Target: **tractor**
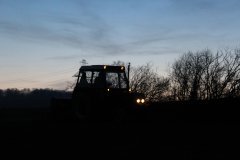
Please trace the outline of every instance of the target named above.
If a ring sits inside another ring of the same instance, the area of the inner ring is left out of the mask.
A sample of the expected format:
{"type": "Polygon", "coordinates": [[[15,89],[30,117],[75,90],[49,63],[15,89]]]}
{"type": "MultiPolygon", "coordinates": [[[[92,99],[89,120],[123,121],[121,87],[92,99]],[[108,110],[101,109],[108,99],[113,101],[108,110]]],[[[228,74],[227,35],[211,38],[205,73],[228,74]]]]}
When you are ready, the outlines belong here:
{"type": "Polygon", "coordinates": [[[71,99],[65,100],[65,105],[63,105],[63,100],[55,100],[55,104],[60,102],[55,108],[61,105],[68,107],[73,115],[79,119],[87,118],[94,119],[110,119],[116,121],[120,121],[132,118],[136,115],[141,113],[145,108],[145,101],[143,93],[135,93],[130,90],[129,85],[129,76],[130,64],[128,67],[128,77],[124,66],[103,65],[90,65],[86,66],[81,66],[78,73],[74,76],[78,78],[77,79],[76,84],[72,93],[71,99]]]}

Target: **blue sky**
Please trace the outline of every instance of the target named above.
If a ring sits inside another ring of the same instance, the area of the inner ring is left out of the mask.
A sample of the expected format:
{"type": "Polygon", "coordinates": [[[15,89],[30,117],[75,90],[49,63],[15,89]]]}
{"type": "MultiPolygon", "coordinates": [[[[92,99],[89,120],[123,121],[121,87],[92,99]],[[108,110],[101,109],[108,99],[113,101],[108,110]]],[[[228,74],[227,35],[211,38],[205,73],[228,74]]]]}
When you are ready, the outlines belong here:
{"type": "Polygon", "coordinates": [[[188,51],[196,51],[208,48],[214,51],[226,47],[239,47],[240,23],[239,19],[240,15],[240,1],[236,0],[143,0],[43,0],[39,1],[29,0],[0,0],[0,88],[45,88],[64,89],[68,83],[74,80],[72,76],[79,68],[81,59],[86,59],[89,64],[110,64],[114,61],[120,60],[127,62],[131,62],[133,66],[143,65],[150,61],[158,70],[160,74],[166,75],[170,64],[182,54],[188,51]]]}

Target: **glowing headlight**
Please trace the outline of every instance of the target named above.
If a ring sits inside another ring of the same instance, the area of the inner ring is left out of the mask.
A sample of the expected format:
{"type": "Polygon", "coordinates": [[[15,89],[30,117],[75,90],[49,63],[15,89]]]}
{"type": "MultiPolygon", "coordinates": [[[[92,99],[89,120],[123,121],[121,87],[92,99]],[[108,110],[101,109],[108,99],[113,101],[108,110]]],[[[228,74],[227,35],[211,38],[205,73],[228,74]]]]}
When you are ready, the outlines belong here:
{"type": "Polygon", "coordinates": [[[136,101],[139,105],[141,102],[141,104],[145,103],[145,100],[143,99],[139,99],[139,97],[136,101]]]}
{"type": "Polygon", "coordinates": [[[110,90],[108,87],[107,91],[109,92],[110,90]]]}
{"type": "Polygon", "coordinates": [[[136,102],[139,103],[142,101],[139,99],[137,99],[136,102]]]}

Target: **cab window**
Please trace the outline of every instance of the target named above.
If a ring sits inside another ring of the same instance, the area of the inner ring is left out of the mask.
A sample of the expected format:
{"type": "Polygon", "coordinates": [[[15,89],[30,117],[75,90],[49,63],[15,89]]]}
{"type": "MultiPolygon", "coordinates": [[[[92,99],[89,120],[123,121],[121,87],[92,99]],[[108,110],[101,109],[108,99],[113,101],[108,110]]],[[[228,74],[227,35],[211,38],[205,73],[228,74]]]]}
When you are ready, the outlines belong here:
{"type": "Polygon", "coordinates": [[[126,80],[124,76],[124,73],[108,72],[106,74],[107,87],[110,88],[119,88],[119,89],[123,88],[123,89],[127,88],[127,85],[126,80]]]}

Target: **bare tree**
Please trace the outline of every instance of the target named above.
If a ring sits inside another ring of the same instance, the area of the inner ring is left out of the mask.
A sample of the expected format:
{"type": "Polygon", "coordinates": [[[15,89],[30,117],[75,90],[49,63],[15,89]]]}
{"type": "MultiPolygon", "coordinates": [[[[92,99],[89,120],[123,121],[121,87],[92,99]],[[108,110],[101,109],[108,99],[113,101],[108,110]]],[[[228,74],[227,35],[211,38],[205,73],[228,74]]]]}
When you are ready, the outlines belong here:
{"type": "Polygon", "coordinates": [[[172,65],[172,70],[170,74],[172,85],[172,87],[174,91],[174,93],[177,99],[182,100],[186,100],[190,98],[190,97],[196,99],[197,93],[198,92],[200,75],[202,71],[202,65],[200,65],[200,54],[197,55],[199,56],[193,56],[195,55],[191,52],[188,52],[188,53],[184,55],[172,65]]]}
{"type": "Polygon", "coordinates": [[[165,97],[164,95],[168,90],[170,82],[168,78],[165,78],[158,75],[157,72],[154,71],[152,65],[148,64],[136,67],[132,67],[130,73],[130,87],[132,91],[137,92],[144,93],[147,101],[159,101],[164,99],[165,97]]]}
{"type": "Polygon", "coordinates": [[[224,96],[228,96],[226,97],[233,96],[239,96],[239,92],[240,72],[240,50],[238,49],[231,50],[229,49],[225,49],[225,50],[221,52],[224,54],[223,61],[223,66],[224,68],[222,76],[222,82],[220,90],[220,92],[224,94],[224,96]]]}
{"type": "Polygon", "coordinates": [[[189,52],[181,57],[172,66],[171,76],[172,92],[175,98],[180,100],[184,100],[209,99],[214,99],[226,97],[239,95],[239,91],[240,71],[240,51],[236,49],[234,50],[226,50],[228,49],[220,51],[213,55],[209,50],[205,50],[200,52],[192,53],[194,52],[189,52]]]}
{"type": "Polygon", "coordinates": [[[128,63],[118,60],[119,61],[114,61],[112,64],[112,65],[117,66],[125,66],[125,68],[128,63]]]}

